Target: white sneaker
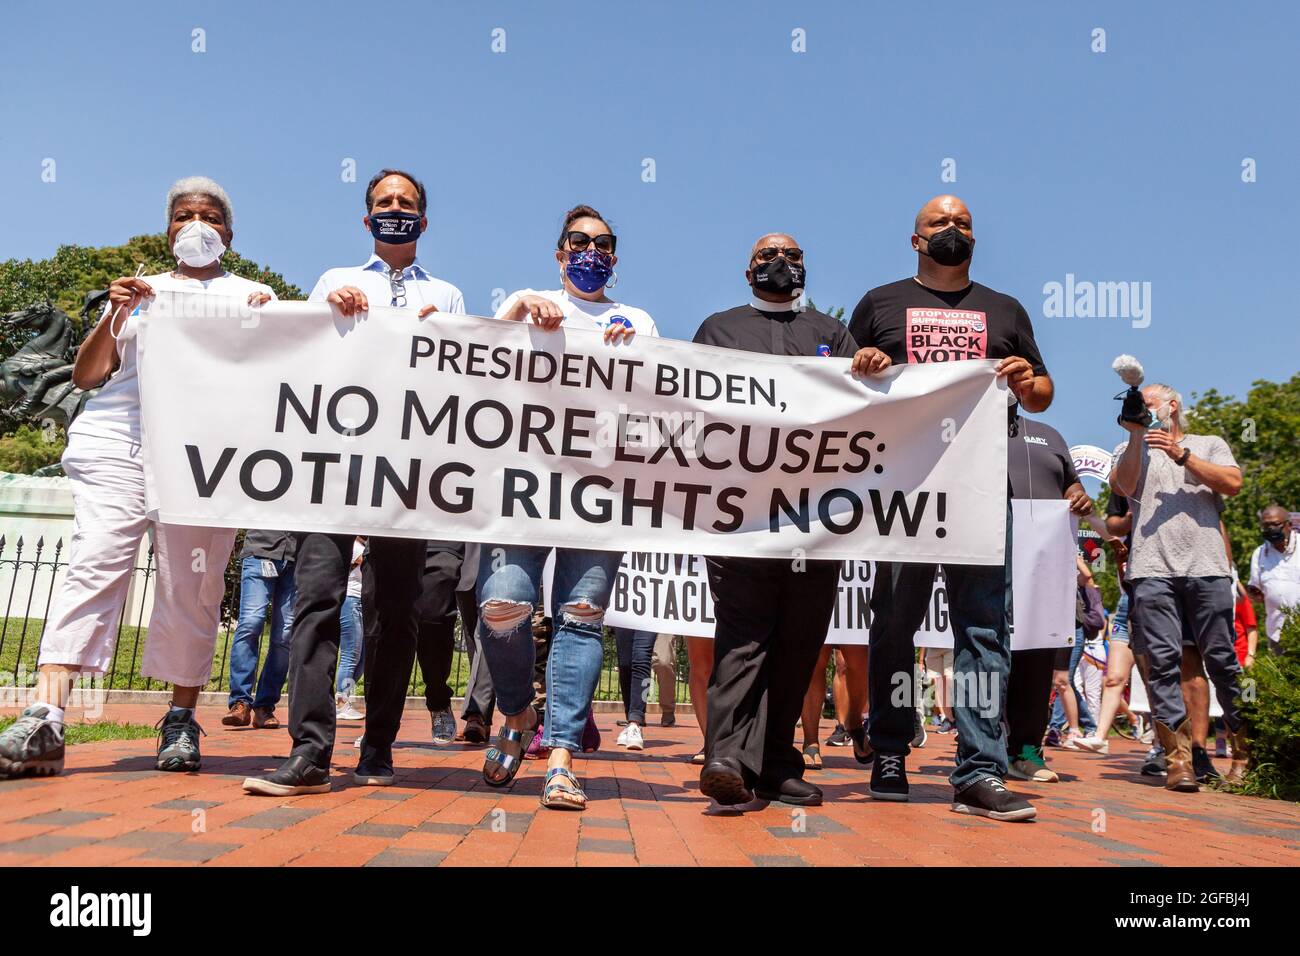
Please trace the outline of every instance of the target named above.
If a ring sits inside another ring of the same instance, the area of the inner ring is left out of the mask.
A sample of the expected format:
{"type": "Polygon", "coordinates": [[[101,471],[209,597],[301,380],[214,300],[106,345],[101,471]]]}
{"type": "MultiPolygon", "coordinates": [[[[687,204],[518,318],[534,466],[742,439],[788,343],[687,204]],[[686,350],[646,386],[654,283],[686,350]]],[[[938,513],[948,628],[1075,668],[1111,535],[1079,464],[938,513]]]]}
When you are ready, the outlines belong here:
{"type": "Polygon", "coordinates": [[[629,724],[618,736],[616,742],[617,746],[627,746],[629,732],[633,725],[629,724]]]}
{"type": "Polygon", "coordinates": [[[359,720],[364,718],[364,714],[357,710],[353,702],[350,697],[340,696],[336,698],[336,720],[359,720]]]}
{"type": "Polygon", "coordinates": [[[644,749],[644,745],[643,736],[639,726],[634,723],[630,723],[624,732],[626,738],[625,745],[629,751],[640,751],[644,749]]]}
{"type": "Polygon", "coordinates": [[[1093,736],[1082,736],[1080,737],[1072,737],[1068,743],[1069,749],[1089,752],[1102,755],[1109,755],[1109,741],[1093,736]]]}

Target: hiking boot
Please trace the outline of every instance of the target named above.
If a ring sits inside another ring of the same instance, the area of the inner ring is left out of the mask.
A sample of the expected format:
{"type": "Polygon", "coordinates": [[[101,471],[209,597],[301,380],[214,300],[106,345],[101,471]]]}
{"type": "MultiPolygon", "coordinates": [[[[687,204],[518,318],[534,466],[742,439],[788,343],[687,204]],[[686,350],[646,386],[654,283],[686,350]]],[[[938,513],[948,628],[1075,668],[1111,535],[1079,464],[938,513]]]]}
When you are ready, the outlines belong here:
{"type": "Polygon", "coordinates": [[[156,766],[159,771],[187,772],[199,770],[201,763],[199,737],[204,733],[195,718],[193,709],[187,708],[170,709],[155,726],[159,730],[156,766]]]}
{"type": "Polygon", "coordinates": [[[32,705],[24,710],[14,723],[0,733],[0,778],[10,778],[30,774],[39,776],[59,774],[63,768],[65,752],[64,731],[62,724],[48,719],[49,708],[39,705],[32,705]]]}

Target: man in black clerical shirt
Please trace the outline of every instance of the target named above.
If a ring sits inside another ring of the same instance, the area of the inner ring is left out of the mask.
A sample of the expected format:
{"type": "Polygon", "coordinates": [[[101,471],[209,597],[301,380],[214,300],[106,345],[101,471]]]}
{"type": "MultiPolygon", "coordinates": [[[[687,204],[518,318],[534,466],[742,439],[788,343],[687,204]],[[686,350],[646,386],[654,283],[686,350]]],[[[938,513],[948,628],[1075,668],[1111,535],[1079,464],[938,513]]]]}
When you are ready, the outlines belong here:
{"type": "MultiPolygon", "coordinates": [[[[853,361],[855,372],[878,375],[893,364],[998,359],[997,374],[1007,379],[1009,399],[1031,412],[1045,411],[1053,398],[1053,386],[1040,354],[1027,313],[1016,299],[971,281],[969,273],[974,241],[971,214],[960,198],[944,194],[928,201],[916,217],[911,243],[918,256],[916,275],[870,290],[854,310],[849,328],[861,349],[853,361]]],[[[954,638],[955,718],[958,736],[952,810],[1003,820],[1031,820],[1036,809],[1002,785],[1008,770],[1003,724],[1004,698],[1011,661],[1006,613],[1009,605],[1011,566],[1011,521],[1009,508],[1004,566],[944,565],[954,638]]],[[[924,619],[932,588],[935,565],[882,562],[877,565],[871,597],[869,738],[875,753],[869,793],[878,800],[907,800],[909,792],[904,763],[914,731],[915,701],[898,699],[897,685],[913,686],[914,634],[924,619]]]]}
{"type": "MultiPolygon", "coordinates": [[[[701,774],[701,791],[723,805],[743,804],[757,798],[808,806],[822,803],[821,789],[803,780],[804,762],[794,743],[794,732],[807,688],[827,632],[836,599],[840,562],[723,557],[706,559],[715,610],[714,665],[707,692],[706,759],[701,774]]],[[[806,277],[803,252],[791,236],[779,233],[762,236],[754,245],[745,275],[752,288],[751,303],[712,315],[703,322],[693,339],[697,343],[775,355],[853,358],[857,347],[844,325],[826,314],[798,306],[806,277]]]]}

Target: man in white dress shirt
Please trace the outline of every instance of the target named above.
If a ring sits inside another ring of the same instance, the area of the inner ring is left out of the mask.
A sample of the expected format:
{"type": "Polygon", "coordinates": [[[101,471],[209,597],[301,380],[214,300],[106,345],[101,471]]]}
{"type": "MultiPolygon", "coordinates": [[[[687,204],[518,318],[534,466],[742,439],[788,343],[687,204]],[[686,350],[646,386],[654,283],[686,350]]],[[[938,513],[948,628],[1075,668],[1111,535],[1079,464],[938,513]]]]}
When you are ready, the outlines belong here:
{"type": "MultiPolygon", "coordinates": [[[[270,776],[245,780],[243,788],[251,793],[278,796],[327,791],[336,724],[333,682],[339,649],[340,617],[352,555],[353,534],[297,533],[297,593],[291,642],[289,728],[294,745],[287,761],[270,776]]],[[[392,753],[422,625],[417,613],[425,578],[426,542],[414,539],[370,537],[366,569],[373,575],[372,588],[363,590],[363,614],[374,621],[373,638],[366,642],[366,726],[354,780],[361,785],[388,785],[394,781],[392,753]]],[[[434,312],[464,313],[463,297],[456,287],[431,275],[417,260],[417,241],[427,226],[427,190],[414,176],[400,170],[383,169],[367,184],[365,226],[374,238],[374,252],[362,266],[329,269],[319,279],[308,300],[330,302],[347,318],[377,306],[418,309],[420,319],[434,312]]],[[[435,712],[435,738],[439,738],[438,716],[435,712]]],[[[444,543],[450,549],[464,546],[444,543]]]]}

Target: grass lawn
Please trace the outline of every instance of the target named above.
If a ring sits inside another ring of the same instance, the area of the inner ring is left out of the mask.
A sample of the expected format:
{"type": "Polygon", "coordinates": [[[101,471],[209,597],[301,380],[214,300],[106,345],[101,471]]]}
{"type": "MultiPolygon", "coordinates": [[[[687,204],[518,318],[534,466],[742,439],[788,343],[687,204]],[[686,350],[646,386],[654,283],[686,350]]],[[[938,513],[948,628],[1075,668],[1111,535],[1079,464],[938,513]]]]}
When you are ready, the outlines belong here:
{"type": "MultiPolygon", "coordinates": [[[[158,732],[153,726],[140,724],[118,723],[106,721],[87,724],[78,724],[72,723],[65,725],[65,743],[70,745],[110,740],[155,738],[158,732]]],[[[1,717],[0,722],[0,733],[16,721],[15,717],[1,717]]]]}

